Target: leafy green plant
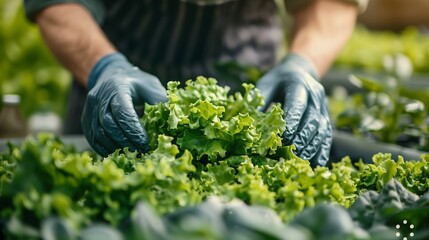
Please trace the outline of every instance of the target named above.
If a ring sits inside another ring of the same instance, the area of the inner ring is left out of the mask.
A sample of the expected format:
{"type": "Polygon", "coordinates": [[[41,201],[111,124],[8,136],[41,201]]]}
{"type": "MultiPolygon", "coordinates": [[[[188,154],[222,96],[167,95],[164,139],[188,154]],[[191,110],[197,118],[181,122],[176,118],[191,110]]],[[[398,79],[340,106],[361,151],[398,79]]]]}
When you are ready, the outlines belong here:
{"type": "Polygon", "coordinates": [[[253,84],[243,84],[244,93],[237,92],[233,95],[228,95],[229,87],[218,87],[216,79],[199,77],[194,81],[187,81],[185,88],[179,88],[179,82],[169,82],[168,87],[168,102],[151,106],[145,105],[145,113],[142,120],[143,124],[149,131],[152,147],[156,146],[157,135],[161,134],[172,136],[181,149],[190,150],[197,159],[207,158],[211,161],[224,158],[231,155],[256,154],[263,156],[274,154],[281,145],[281,135],[285,129],[285,123],[283,119],[283,112],[279,105],[275,105],[266,113],[258,111],[258,107],[264,106],[263,98],[253,84]]]}
{"type": "Polygon", "coordinates": [[[349,106],[344,107],[345,109],[334,121],[338,129],[350,131],[357,135],[371,137],[377,140],[384,142],[400,144],[423,150],[429,150],[429,143],[428,114],[427,116],[429,94],[418,91],[414,93],[409,89],[405,83],[412,73],[412,69],[411,65],[406,57],[401,55],[385,57],[385,69],[386,74],[384,79],[371,79],[364,77],[352,75],[350,79],[355,85],[360,87],[363,90],[350,96],[349,106]]]}
{"type": "MultiPolygon", "coordinates": [[[[143,120],[152,139],[150,152],[143,154],[120,149],[104,159],[91,152],[77,152],[71,147],[63,144],[59,138],[49,134],[41,134],[37,138],[29,137],[19,146],[10,144],[10,152],[0,154],[0,220],[5,223],[3,228],[9,238],[38,238],[47,234],[64,234],[75,240],[79,236],[104,236],[108,239],[120,239],[128,234],[150,238],[154,236],[181,236],[185,238],[206,236],[220,239],[231,234],[258,239],[258,235],[277,237],[285,228],[277,222],[290,223],[302,212],[320,204],[337,204],[343,211],[353,205],[359,195],[369,190],[379,191],[393,179],[397,179],[410,191],[417,195],[425,193],[429,187],[428,155],[423,156],[420,162],[412,161],[394,160],[388,153],[375,156],[374,164],[354,164],[347,158],[328,167],[311,168],[310,163],[293,154],[293,146],[283,146],[277,142],[285,125],[280,107],[275,106],[268,112],[256,111],[263,100],[252,85],[244,85],[244,93],[229,95],[227,89],[218,86],[215,80],[201,77],[181,88],[176,82],[169,83],[168,102],[145,107],[146,116],[143,120]],[[216,196],[223,204],[238,200],[253,207],[230,208],[222,205],[213,205],[202,203],[216,196]],[[258,220],[263,218],[259,214],[270,217],[266,221],[276,226],[268,230],[258,220]],[[242,231],[235,233],[224,228],[236,226],[242,231]],[[187,212],[194,213],[199,217],[187,217],[187,212]],[[187,130],[193,132],[192,137],[186,135],[187,130]],[[130,228],[130,221],[138,226],[130,228]],[[220,143],[209,146],[211,141],[220,143]]],[[[296,220],[298,230],[291,226],[288,231],[295,231],[298,236],[308,236],[305,229],[314,227],[296,220]]],[[[335,232],[339,237],[354,236],[359,229],[346,224],[341,232],[335,232]]],[[[321,219],[327,218],[332,219],[323,208],[317,208],[321,219]]],[[[314,228],[310,236],[318,236],[323,233],[314,228]]]]}
{"type": "Polygon", "coordinates": [[[403,185],[393,178],[384,186],[380,192],[370,191],[363,193],[356,201],[349,210],[351,216],[361,226],[366,229],[379,225],[384,225],[395,229],[397,237],[410,237],[410,239],[428,239],[429,233],[426,227],[426,223],[429,219],[429,192],[420,196],[408,191],[403,185]]]}

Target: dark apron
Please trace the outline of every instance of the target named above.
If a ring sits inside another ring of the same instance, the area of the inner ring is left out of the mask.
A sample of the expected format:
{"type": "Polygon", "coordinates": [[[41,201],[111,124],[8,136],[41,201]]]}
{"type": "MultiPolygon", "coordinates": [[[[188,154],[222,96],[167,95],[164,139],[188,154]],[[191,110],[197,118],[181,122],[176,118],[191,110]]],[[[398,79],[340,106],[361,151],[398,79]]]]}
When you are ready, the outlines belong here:
{"type": "MultiPolygon", "coordinates": [[[[255,67],[263,72],[275,64],[278,48],[283,41],[283,31],[281,27],[274,1],[266,0],[229,0],[222,3],[201,5],[196,1],[159,0],[153,1],[105,0],[106,14],[101,26],[108,38],[120,52],[127,56],[128,60],[141,69],[158,77],[165,86],[168,81],[179,81],[183,82],[189,79],[194,79],[198,76],[214,77],[218,80],[220,85],[227,85],[231,88],[231,92],[240,91],[242,83],[248,81],[247,77],[240,74],[248,67],[255,67]]],[[[86,89],[73,80],[69,97],[67,114],[64,126],[64,134],[82,134],[80,121],[86,97],[86,89]]]]}

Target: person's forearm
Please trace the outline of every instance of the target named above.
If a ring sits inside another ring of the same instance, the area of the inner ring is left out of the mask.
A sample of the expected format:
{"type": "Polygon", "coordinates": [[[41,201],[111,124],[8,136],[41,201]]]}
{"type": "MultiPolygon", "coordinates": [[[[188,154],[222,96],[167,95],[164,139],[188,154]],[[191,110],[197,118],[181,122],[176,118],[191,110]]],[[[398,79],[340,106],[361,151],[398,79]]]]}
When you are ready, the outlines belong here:
{"type": "Polygon", "coordinates": [[[345,3],[341,1],[331,0],[315,0],[312,4],[307,7],[300,10],[294,14],[294,20],[292,28],[292,33],[289,46],[289,51],[300,54],[312,61],[321,77],[327,71],[337,55],[345,45],[353,30],[356,20],[358,10],[353,4],[345,3]]]}
{"type": "Polygon", "coordinates": [[[69,69],[72,73],[83,86],[87,86],[87,80],[92,68],[99,59],[105,55],[117,51],[107,39],[97,24],[93,19],[91,15],[83,6],[76,4],[56,4],[45,9],[36,16],[36,21],[40,28],[43,38],[51,50],[57,58],[65,67],[69,69]]]}

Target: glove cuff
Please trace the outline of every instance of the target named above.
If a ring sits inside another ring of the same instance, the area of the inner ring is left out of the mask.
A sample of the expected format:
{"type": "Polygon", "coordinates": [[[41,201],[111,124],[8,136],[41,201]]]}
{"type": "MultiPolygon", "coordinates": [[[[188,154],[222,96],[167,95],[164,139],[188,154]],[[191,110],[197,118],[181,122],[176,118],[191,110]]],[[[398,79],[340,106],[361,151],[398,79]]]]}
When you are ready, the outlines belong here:
{"type": "Polygon", "coordinates": [[[316,69],[312,62],[300,54],[294,53],[288,53],[286,57],[280,62],[280,64],[288,68],[296,68],[301,69],[310,74],[314,79],[319,80],[319,77],[316,69]]]}
{"type": "Polygon", "coordinates": [[[94,87],[97,80],[108,66],[114,63],[119,62],[124,62],[128,63],[128,61],[124,55],[118,52],[114,53],[108,54],[103,57],[99,60],[97,62],[92,69],[88,79],[87,87],[89,91],[90,90],[94,87]]]}

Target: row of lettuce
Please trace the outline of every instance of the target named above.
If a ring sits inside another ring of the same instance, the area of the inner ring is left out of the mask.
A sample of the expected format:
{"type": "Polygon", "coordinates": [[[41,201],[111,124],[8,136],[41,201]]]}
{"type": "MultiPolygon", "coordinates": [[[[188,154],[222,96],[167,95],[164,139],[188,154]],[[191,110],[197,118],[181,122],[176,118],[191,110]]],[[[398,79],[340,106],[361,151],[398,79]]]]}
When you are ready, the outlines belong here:
{"type": "Polygon", "coordinates": [[[393,159],[389,153],[374,155],[372,164],[351,161],[347,158],[325,167],[311,167],[309,161],[296,157],[293,146],[281,146],[281,135],[285,127],[282,109],[275,104],[268,112],[257,111],[264,101],[255,86],[244,84],[243,93],[228,94],[228,89],[218,86],[216,80],[200,77],[183,87],[176,82],[170,82],[168,90],[168,102],[146,107],[142,120],[151,138],[151,152],[139,153],[122,148],[104,159],[92,152],[76,152],[72,146],[64,145],[59,138],[48,134],[28,138],[20,145],[10,145],[10,150],[0,155],[0,226],[2,237],[9,239],[272,239],[394,239],[398,236],[426,239],[429,233],[423,227],[429,216],[429,155],[423,155],[421,159],[393,159]]]}
{"type": "Polygon", "coordinates": [[[1,235],[7,239],[212,239],[394,239],[399,236],[427,239],[429,234],[425,225],[429,219],[429,156],[424,156],[421,161],[405,161],[401,158],[393,160],[389,154],[374,155],[374,164],[352,163],[346,158],[328,168],[324,167],[311,168],[307,161],[295,157],[290,159],[262,157],[232,156],[202,168],[188,152],[178,155],[177,146],[171,143],[171,139],[162,137],[158,148],[150,154],[139,156],[132,152],[116,153],[103,160],[89,152],[76,153],[51,135],[42,135],[37,139],[28,138],[22,146],[11,146],[11,152],[2,154],[0,158],[0,203],[1,235]]]}
{"type": "Polygon", "coordinates": [[[331,118],[336,129],[342,131],[349,132],[358,137],[375,140],[421,151],[429,151],[429,85],[422,80],[420,81],[410,79],[412,76],[412,69],[410,59],[403,55],[386,56],[386,63],[383,75],[359,74],[351,75],[349,79],[352,84],[358,89],[347,95],[347,90],[338,86],[329,97],[331,114],[331,118]]]}

